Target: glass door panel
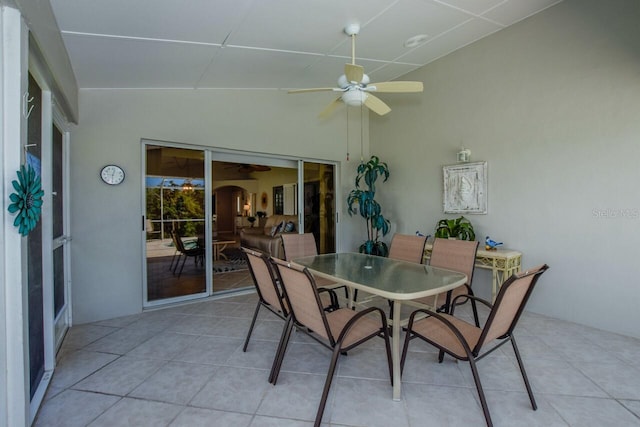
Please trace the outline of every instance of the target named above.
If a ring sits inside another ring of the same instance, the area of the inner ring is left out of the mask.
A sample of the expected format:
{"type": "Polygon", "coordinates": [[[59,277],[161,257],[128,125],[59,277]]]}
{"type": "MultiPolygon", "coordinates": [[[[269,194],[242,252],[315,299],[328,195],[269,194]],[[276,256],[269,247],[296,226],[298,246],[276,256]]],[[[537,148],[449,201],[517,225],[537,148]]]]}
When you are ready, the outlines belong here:
{"type": "Polygon", "coordinates": [[[64,208],[65,204],[64,177],[65,164],[64,159],[64,140],[62,131],[54,124],[52,128],[52,157],[51,161],[52,169],[52,226],[53,274],[53,296],[55,335],[55,346],[58,348],[68,327],[68,293],[67,289],[65,253],[69,240],[65,232],[65,225],[64,208]]]}
{"type": "Polygon", "coordinates": [[[303,162],[303,186],[302,190],[304,231],[314,234],[319,253],[334,253],[336,248],[335,232],[336,228],[335,223],[336,212],[335,203],[335,166],[330,164],[303,162]]]}
{"type": "Polygon", "coordinates": [[[270,236],[271,227],[280,223],[270,224],[277,219],[273,215],[297,214],[295,189],[298,181],[298,161],[224,153],[213,153],[211,167],[212,208],[214,225],[213,240],[213,250],[210,256],[213,273],[212,280],[213,293],[225,293],[253,287],[253,283],[240,248],[241,244],[262,250],[268,251],[271,244],[277,237],[270,236]],[[284,188],[291,190],[286,198],[284,188]]]}
{"type": "MultiPolygon", "coordinates": [[[[41,219],[27,237],[28,287],[29,356],[30,374],[30,397],[33,399],[45,371],[45,345],[44,316],[42,240],[42,222],[41,219]]],[[[42,91],[35,79],[29,73],[29,93],[32,109],[28,119],[28,142],[27,161],[36,171],[37,175],[41,176],[42,142],[42,91]]]]}
{"type": "Polygon", "coordinates": [[[180,300],[206,295],[206,281],[205,254],[211,252],[204,243],[205,237],[205,193],[204,170],[204,151],[152,145],[146,145],[146,177],[145,181],[146,213],[145,220],[146,246],[146,303],[164,302],[168,300],[180,300]]]}

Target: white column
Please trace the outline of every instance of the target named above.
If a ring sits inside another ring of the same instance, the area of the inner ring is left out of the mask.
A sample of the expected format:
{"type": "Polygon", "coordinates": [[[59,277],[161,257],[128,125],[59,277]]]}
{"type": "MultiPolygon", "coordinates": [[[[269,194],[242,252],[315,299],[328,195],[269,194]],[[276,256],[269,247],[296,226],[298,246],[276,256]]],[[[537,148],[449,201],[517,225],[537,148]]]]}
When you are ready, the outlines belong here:
{"type": "Polygon", "coordinates": [[[0,135],[0,150],[2,157],[0,164],[0,174],[2,178],[2,226],[0,230],[0,271],[2,275],[0,282],[0,427],[27,426],[29,422],[28,365],[26,303],[26,283],[23,265],[25,251],[22,238],[13,225],[14,216],[7,212],[9,196],[14,191],[11,181],[17,179],[16,174],[22,161],[21,145],[26,135],[26,120],[22,120],[22,95],[26,89],[26,81],[28,34],[18,10],[7,7],[0,7],[0,37],[1,49],[0,70],[1,90],[0,117],[2,131],[0,135]]]}

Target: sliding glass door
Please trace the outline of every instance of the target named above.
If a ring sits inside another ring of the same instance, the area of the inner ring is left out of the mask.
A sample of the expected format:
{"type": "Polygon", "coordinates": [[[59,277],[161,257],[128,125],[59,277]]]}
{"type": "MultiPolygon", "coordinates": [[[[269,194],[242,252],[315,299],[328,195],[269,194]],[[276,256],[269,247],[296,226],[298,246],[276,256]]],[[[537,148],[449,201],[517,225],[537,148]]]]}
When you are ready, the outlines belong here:
{"type": "Polygon", "coordinates": [[[204,151],[200,150],[151,145],[146,145],[145,207],[146,211],[144,224],[145,230],[146,268],[146,304],[151,305],[157,303],[185,299],[207,295],[205,260],[207,249],[205,243],[205,204],[204,151]]]}
{"type": "Polygon", "coordinates": [[[289,215],[297,219],[297,231],[313,233],[320,253],[335,252],[336,240],[335,165],[324,163],[194,148],[151,141],[143,141],[145,163],[144,221],[145,281],[145,307],[236,291],[253,287],[244,257],[240,250],[244,233],[268,235],[268,220],[278,215],[289,215]]]}

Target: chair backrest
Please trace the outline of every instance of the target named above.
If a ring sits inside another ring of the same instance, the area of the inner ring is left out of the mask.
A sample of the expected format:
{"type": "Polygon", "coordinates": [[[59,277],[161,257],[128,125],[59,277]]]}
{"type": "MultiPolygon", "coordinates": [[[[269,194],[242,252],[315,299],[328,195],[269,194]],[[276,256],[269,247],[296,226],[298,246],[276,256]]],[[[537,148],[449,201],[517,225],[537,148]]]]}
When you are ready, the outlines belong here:
{"type": "Polygon", "coordinates": [[[179,252],[184,253],[185,249],[184,244],[180,236],[177,231],[173,230],[172,229],[171,234],[174,245],[179,252]]]}
{"type": "Polygon", "coordinates": [[[486,323],[476,346],[473,352],[478,352],[484,343],[489,343],[494,339],[511,333],[515,327],[539,277],[543,273],[550,267],[545,264],[513,275],[502,284],[486,323]]]}
{"type": "Polygon", "coordinates": [[[307,233],[301,234],[295,233],[281,234],[284,250],[285,260],[290,261],[294,259],[309,256],[318,255],[316,243],[313,233],[307,233]]]}
{"type": "Polygon", "coordinates": [[[320,299],[314,279],[307,269],[297,264],[282,260],[272,257],[271,260],[277,272],[277,276],[284,290],[284,294],[294,320],[298,324],[303,325],[318,335],[328,340],[331,346],[335,346],[335,340],[331,334],[327,319],[320,299]]]}
{"type": "Polygon", "coordinates": [[[390,246],[388,257],[392,259],[401,260],[416,263],[422,263],[427,236],[423,236],[400,234],[396,233],[393,237],[390,246]]]}
{"type": "Polygon", "coordinates": [[[259,298],[275,309],[282,312],[285,317],[289,314],[285,304],[283,295],[277,284],[272,266],[266,254],[243,247],[240,247],[247,259],[249,270],[254,282],[259,298]]]}
{"type": "Polygon", "coordinates": [[[433,243],[432,251],[429,264],[432,266],[451,270],[465,274],[468,278],[467,285],[471,286],[473,275],[476,255],[479,243],[478,241],[453,240],[447,239],[436,238],[433,243]]]}

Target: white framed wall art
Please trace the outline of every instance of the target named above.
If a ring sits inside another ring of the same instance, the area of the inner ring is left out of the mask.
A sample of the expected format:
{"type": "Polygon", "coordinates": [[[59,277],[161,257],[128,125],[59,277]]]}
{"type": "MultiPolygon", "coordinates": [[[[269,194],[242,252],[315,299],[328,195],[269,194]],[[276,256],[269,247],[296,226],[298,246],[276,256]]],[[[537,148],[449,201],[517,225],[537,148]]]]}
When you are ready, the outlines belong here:
{"type": "Polygon", "coordinates": [[[443,167],[444,194],[443,197],[444,213],[487,214],[487,162],[477,162],[446,166],[443,167]]]}

